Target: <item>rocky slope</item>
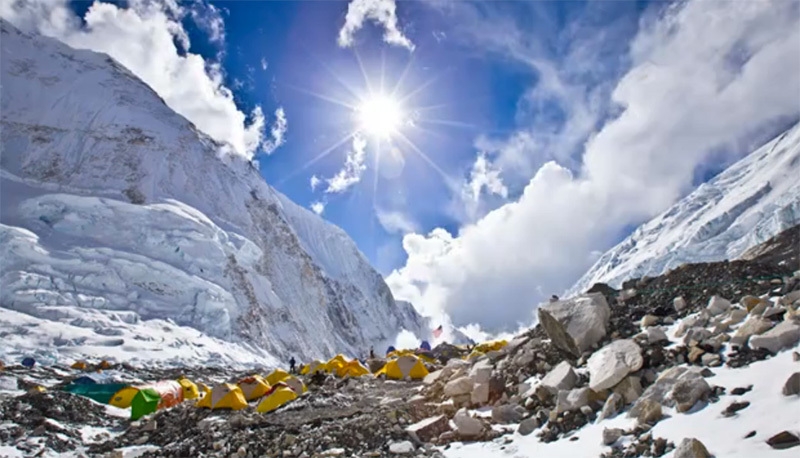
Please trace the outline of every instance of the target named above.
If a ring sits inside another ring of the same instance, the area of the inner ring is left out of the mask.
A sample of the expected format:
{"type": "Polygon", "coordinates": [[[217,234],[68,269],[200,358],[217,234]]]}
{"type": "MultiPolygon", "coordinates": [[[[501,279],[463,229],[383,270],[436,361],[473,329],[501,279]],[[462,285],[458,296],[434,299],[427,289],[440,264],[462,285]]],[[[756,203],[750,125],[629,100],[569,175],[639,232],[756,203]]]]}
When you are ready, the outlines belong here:
{"type": "Polygon", "coordinates": [[[599,282],[619,287],[622,281],[628,278],[659,275],[686,263],[711,262],[738,258],[749,248],[800,222],[800,157],[800,123],[756,150],[701,186],[660,215],[636,229],[632,234],[600,257],[584,276],[567,292],[566,296],[574,295],[599,282]]]}
{"type": "Polygon", "coordinates": [[[73,49],[51,38],[25,34],[2,20],[0,45],[2,90],[0,105],[1,145],[0,180],[0,305],[3,311],[0,321],[7,357],[31,353],[54,358],[90,355],[148,359],[174,363],[182,359],[230,364],[258,361],[268,365],[277,357],[328,357],[338,352],[357,354],[392,343],[402,328],[427,338],[428,326],[409,306],[398,307],[385,283],[343,231],[298,206],[266,184],[254,166],[196,130],[193,125],[170,109],[150,88],[107,55],[73,49]]]}
{"type": "MultiPolygon", "coordinates": [[[[683,266],[659,277],[627,280],[622,291],[600,283],[578,298],[550,303],[540,308],[541,325],[512,340],[502,349],[467,361],[456,357],[431,367],[432,373],[422,381],[386,381],[368,375],[357,378],[306,378],[309,393],[266,415],[251,408],[234,412],[200,409],[187,402],[131,423],[124,412],[88,400],[58,392],[53,388],[81,373],[58,367],[33,368],[9,367],[0,376],[0,454],[78,456],[168,456],[267,457],[395,456],[485,458],[546,456],[551,457],[769,457],[794,456],[800,446],[800,274],[783,264],[750,260],[731,263],[703,263],[683,266]],[[24,391],[38,384],[51,388],[48,392],[24,391]]],[[[127,366],[106,371],[108,376],[130,381],[176,378],[178,372],[127,366]]],[[[180,369],[194,380],[210,383],[236,379],[250,372],[215,371],[200,367],[180,369]]],[[[768,260],[780,251],[783,234],[758,250],[768,260]]]]}

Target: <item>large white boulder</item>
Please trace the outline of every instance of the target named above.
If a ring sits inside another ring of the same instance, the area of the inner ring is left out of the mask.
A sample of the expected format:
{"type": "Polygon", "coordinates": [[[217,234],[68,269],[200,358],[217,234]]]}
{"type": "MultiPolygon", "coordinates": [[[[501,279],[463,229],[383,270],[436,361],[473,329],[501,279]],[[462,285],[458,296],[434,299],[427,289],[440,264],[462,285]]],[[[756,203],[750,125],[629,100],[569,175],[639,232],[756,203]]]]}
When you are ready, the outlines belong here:
{"type": "Polygon", "coordinates": [[[466,439],[472,438],[476,438],[482,435],[484,431],[484,424],[479,420],[470,416],[466,409],[461,408],[454,416],[453,421],[457,429],[459,436],[466,439]]]}
{"type": "Polygon", "coordinates": [[[463,376],[450,381],[446,384],[444,388],[444,395],[448,397],[454,397],[467,394],[470,394],[473,388],[473,383],[472,379],[468,376],[463,376]]]}
{"type": "Polygon", "coordinates": [[[554,368],[542,379],[541,384],[545,386],[553,388],[557,390],[569,390],[573,388],[577,382],[578,378],[569,362],[563,361],[554,368]]]}
{"type": "Polygon", "coordinates": [[[601,340],[606,334],[606,329],[611,312],[605,297],[599,293],[592,293],[565,300],[540,305],[538,312],[539,322],[556,347],[577,357],[601,340]]]}
{"type": "Polygon", "coordinates": [[[767,332],[761,335],[752,336],[750,339],[750,346],[755,349],[766,349],[775,354],[782,349],[794,346],[800,339],[800,324],[793,321],[783,321],[767,332]]]}
{"type": "Polygon", "coordinates": [[[731,339],[731,343],[735,345],[744,345],[751,336],[762,334],[770,329],[773,324],[771,321],[755,316],[751,316],[738,328],[731,339]]]}
{"type": "Polygon", "coordinates": [[[486,360],[482,360],[484,361],[477,362],[471,369],[469,374],[472,379],[474,384],[488,383],[491,377],[493,369],[491,363],[486,360]]]}
{"type": "Polygon", "coordinates": [[[641,355],[641,348],[632,340],[625,339],[612,342],[594,353],[587,362],[590,375],[589,387],[597,392],[614,387],[630,373],[639,370],[643,364],[643,359],[641,355]]]}
{"type": "Polygon", "coordinates": [[[729,310],[732,305],[730,301],[719,296],[714,295],[710,299],[706,311],[713,316],[719,315],[729,310]]]}

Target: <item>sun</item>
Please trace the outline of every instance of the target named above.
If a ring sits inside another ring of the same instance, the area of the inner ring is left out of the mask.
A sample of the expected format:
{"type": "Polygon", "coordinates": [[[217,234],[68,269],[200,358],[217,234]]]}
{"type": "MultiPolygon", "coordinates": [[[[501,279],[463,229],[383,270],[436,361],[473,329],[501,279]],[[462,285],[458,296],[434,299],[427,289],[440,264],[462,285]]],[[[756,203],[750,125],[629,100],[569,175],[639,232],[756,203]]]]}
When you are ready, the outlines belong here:
{"type": "Polygon", "coordinates": [[[391,97],[383,94],[373,94],[364,99],[356,110],[358,119],[359,129],[365,133],[381,139],[389,138],[398,132],[403,123],[404,116],[402,107],[398,101],[391,97]]]}

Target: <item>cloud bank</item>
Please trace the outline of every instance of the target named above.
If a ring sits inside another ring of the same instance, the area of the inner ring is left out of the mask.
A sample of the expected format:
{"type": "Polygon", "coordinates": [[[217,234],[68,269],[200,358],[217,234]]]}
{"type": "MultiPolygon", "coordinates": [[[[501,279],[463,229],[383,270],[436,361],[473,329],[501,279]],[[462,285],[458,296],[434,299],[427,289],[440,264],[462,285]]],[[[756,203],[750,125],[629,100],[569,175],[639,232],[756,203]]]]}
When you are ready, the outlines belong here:
{"type": "Polygon", "coordinates": [[[95,1],[82,18],[75,15],[68,5],[67,0],[11,0],[0,3],[0,15],[23,30],[38,32],[58,39],[73,47],[106,53],[129,69],[157,92],[170,107],[193,123],[202,131],[218,141],[229,143],[236,152],[250,159],[263,148],[267,154],[282,144],[286,126],[286,119],[282,109],[276,110],[276,123],[269,135],[265,134],[266,120],[261,108],[257,105],[248,116],[237,107],[230,89],[225,86],[223,70],[219,63],[205,60],[202,56],[188,52],[190,44],[188,35],[181,22],[188,14],[199,27],[207,32],[210,41],[219,44],[225,40],[224,22],[219,10],[211,5],[197,2],[185,8],[170,0],[157,1],[131,0],[127,9],[112,4],[95,1]]]}
{"type": "MultiPolygon", "coordinates": [[[[590,265],[599,250],[607,249],[625,228],[653,217],[691,189],[694,172],[722,150],[731,152],[731,159],[746,152],[742,141],[771,123],[800,115],[800,87],[800,2],[715,2],[693,1],[674,4],[654,17],[645,16],[629,48],[630,67],[608,93],[616,114],[590,133],[573,168],[559,164],[570,159],[556,156],[541,164],[522,189],[520,196],[460,229],[456,236],[438,228],[425,235],[407,234],[402,241],[408,258],[405,266],[392,272],[386,279],[396,298],[412,302],[424,315],[435,316],[447,314],[456,326],[479,323],[484,331],[495,332],[513,329],[519,324],[532,322],[534,307],[551,294],[566,290],[590,265]]],[[[525,35],[517,30],[492,28],[504,35],[496,40],[512,57],[527,62],[541,74],[544,86],[533,90],[536,97],[557,96],[569,101],[575,86],[564,85],[553,67],[524,54],[525,35]]],[[[542,160],[536,137],[523,130],[508,139],[517,160],[532,165],[542,160]]],[[[566,111],[566,125],[590,127],[596,114],[591,110],[566,111]]],[[[513,173],[507,162],[497,161],[498,179],[513,173]]],[[[497,192],[499,185],[487,186],[480,181],[468,189],[497,192]]],[[[474,166],[474,170],[495,170],[485,164],[474,166]]],[[[481,152],[476,161],[486,161],[481,152]]]]}

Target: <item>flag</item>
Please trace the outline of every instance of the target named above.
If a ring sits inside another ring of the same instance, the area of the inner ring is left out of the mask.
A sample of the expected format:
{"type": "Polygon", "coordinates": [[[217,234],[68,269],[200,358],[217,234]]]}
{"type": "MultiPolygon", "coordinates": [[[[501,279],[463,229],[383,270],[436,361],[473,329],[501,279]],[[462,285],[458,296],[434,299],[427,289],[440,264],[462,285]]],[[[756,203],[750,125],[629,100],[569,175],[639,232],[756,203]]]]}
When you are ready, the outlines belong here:
{"type": "Polygon", "coordinates": [[[441,325],[433,331],[433,334],[434,338],[439,338],[441,335],[443,331],[443,326],[441,325]]]}

